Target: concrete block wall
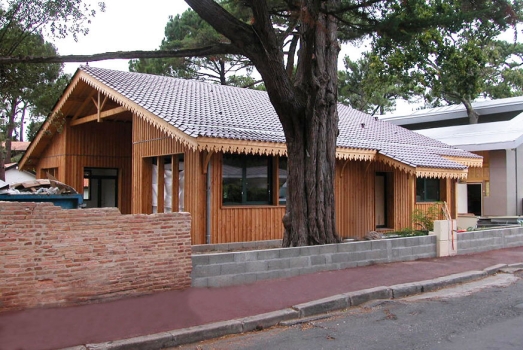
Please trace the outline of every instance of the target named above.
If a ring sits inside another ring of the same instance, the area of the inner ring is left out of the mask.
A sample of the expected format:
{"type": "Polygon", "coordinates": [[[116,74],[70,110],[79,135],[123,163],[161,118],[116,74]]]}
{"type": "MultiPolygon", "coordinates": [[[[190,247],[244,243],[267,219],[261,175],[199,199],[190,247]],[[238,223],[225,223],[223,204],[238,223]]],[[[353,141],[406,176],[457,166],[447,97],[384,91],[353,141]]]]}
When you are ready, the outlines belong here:
{"type": "Polygon", "coordinates": [[[260,280],[289,277],[322,271],[335,270],[359,266],[397,261],[403,261],[434,257],[436,256],[436,236],[420,236],[416,237],[351,242],[318,246],[284,248],[218,253],[195,254],[192,258],[193,264],[192,285],[196,287],[218,287],[251,283],[260,280]]]}
{"type": "Polygon", "coordinates": [[[523,227],[506,227],[502,228],[457,233],[457,240],[458,254],[468,254],[492,250],[519,246],[523,246],[523,227]]]}
{"type": "Polygon", "coordinates": [[[48,203],[32,203],[0,202],[0,311],[45,306],[70,305],[102,299],[112,299],[126,296],[146,294],[158,291],[187,288],[191,285],[190,275],[192,266],[191,257],[190,216],[187,212],[149,215],[121,215],[117,208],[66,210],[48,203]]]}

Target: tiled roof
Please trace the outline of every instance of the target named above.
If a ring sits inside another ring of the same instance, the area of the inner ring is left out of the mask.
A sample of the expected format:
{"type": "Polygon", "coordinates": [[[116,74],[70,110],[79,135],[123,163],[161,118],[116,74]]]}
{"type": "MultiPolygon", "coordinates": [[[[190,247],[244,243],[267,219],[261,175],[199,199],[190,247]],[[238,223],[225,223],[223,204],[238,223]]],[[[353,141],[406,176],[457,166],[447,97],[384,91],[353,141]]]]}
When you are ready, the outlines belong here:
{"type": "MultiPolygon", "coordinates": [[[[266,92],[161,76],[147,74],[117,71],[84,66],[81,70],[184,133],[194,138],[203,137],[283,143],[285,142],[284,134],[280,123],[266,92]]],[[[450,169],[464,169],[464,166],[440,156],[480,158],[472,153],[457,149],[443,143],[376,118],[343,105],[338,104],[340,134],[337,141],[338,148],[349,148],[378,150],[381,154],[411,166],[450,169]]]]}

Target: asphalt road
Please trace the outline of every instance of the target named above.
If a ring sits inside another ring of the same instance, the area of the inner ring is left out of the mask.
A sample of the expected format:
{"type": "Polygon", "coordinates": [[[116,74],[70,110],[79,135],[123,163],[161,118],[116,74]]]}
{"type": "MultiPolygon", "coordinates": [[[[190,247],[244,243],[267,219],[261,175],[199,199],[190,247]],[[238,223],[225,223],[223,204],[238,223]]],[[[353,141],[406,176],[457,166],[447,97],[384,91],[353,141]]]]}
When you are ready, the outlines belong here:
{"type": "Polygon", "coordinates": [[[280,326],[265,330],[177,347],[176,349],[196,349],[200,350],[217,349],[320,349],[387,350],[444,350],[523,349],[523,271],[512,274],[499,274],[493,278],[442,290],[437,292],[396,300],[374,301],[359,307],[331,314],[327,318],[286,326],[280,326]]]}

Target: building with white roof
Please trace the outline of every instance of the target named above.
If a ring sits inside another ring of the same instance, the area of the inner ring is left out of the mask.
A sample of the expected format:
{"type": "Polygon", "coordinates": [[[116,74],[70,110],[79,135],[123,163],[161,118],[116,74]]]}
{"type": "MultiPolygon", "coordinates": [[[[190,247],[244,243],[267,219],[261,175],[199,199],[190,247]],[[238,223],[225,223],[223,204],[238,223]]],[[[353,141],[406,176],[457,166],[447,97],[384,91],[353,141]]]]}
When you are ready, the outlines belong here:
{"type": "Polygon", "coordinates": [[[438,140],[461,149],[467,150],[482,156],[484,160],[483,169],[470,169],[467,181],[458,185],[458,213],[472,213],[478,216],[519,216],[523,214],[523,96],[510,98],[477,102],[473,104],[479,115],[479,124],[468,124],[467,114],[463,105],[448,106],[383,117],[382,119],[416,131],[421,134],[438,140]]]}

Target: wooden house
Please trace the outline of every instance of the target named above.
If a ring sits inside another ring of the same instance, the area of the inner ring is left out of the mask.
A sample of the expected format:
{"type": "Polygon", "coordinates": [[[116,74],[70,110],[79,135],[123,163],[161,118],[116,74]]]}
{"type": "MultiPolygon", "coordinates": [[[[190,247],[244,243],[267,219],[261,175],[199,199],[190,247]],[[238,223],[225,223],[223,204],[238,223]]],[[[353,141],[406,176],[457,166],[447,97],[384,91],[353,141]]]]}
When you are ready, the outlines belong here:
{"type": "MultiPolygon", "coordinates": [[[[152,75],[86,67],[79,68],[21,161],[20,166],[26,169],[33,168],[40,179],[49,174],[83,192],[88,207],[116,206],[124,213],[147,213],[182,210],[192,214],[192,243],[196,244],[281,239],[283,234],[282,217],[285,211],[286,194],[286,145],[281,125],[265,92],[152,75]]],[[[335,187],[338,232],[342,238],[361,238],[369,231],[378,229],[389,230],[411,227],[411,214],[415,208],[424,208],[436,201],[446,201],[454,217],[456,213],[455,189],[457,180],[466,178],[469,167],[481,167],[482,158],[370,116],[339,104],[340,132],[337,142],[337,159],[335,187]]]]}

